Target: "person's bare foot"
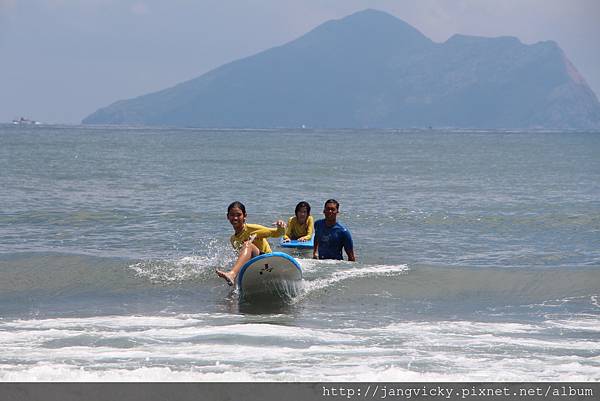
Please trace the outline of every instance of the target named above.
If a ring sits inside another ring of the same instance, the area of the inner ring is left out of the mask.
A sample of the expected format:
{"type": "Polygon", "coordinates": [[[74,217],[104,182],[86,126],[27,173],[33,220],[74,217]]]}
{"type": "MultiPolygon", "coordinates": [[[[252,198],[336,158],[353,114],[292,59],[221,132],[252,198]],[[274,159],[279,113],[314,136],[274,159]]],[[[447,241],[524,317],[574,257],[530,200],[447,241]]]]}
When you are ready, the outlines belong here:
{"type": "Polygon", "coordinates": [[[216,274],[220,277],[226,280],[226,281],[229,286],[233,286],[235,281],[235,277],[232,272],[224,272],[219,270],[215,270],[216,274]]]}

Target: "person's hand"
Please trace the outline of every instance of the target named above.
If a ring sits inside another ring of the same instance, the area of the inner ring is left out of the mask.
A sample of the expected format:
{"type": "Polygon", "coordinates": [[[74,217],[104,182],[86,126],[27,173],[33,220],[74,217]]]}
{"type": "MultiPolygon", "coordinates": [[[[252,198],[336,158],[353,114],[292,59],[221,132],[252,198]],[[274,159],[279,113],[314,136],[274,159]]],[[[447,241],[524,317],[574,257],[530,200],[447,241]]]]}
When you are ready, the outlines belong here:
{"type": "Polygon", "coordinates": [[[282,241],[283,243],[287,243],[291,241],[290,240],[289,238],[283,238],[282,241]]]}
{"type": "Polygon", "coordinates": [[[286,223],[282,220],[278,220],[272,224],[280,228],[286,228],[286,223]]]}
{"type": "Polygon", "coordinates": [[[318,257],[316,253],[313,253],[313,259],[318,259],[318,257]]]}

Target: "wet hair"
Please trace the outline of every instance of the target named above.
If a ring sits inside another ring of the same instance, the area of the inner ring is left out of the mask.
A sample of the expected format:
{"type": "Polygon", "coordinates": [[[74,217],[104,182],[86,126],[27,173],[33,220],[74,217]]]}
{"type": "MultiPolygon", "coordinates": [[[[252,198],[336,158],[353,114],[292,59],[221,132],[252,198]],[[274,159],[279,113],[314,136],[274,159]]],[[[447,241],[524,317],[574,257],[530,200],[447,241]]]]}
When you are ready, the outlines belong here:
{"type": "Polygon", "coordinates": [[[309,203],[305,201],[302,201],[298,203],[295,208],[295,212],[296,216],[298,212],[302,207],[306,208],[308,216],[309,214],[310,216],[311,208],[309,203]]]}
{"type": "Polygon", "coordinates": [[[242,212],[245,217],[246,215],[246,210],[244,204],[238,201],[233,201],[228,207],[227,212],[228,216],[232,208],[239,208],[242,212]]]}
{"type": "Polygon", "coordinates": [[[324,207],[325,209],[325,207],[328,203],[332,203],[336,205],[336,208],[339,212],[339,202],[337,200],[333,199],[329,199],[325,202],[324,207]]]}

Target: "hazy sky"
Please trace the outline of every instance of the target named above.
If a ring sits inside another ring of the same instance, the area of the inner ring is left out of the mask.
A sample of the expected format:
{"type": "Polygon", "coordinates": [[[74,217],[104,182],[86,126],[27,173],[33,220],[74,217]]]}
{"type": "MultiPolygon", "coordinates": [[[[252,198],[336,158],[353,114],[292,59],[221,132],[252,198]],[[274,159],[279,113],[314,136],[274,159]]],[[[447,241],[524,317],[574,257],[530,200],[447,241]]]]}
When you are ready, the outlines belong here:
{"type": "Polygon", "coordinates": [[[64,0],[0,0],[0,123],[22,116],[49,123],[78,123],[90,113],[117,100],[134,97],[165,88],[200,75],[227,62],[288,42],[330,19],[336,19],[367,8],[385,11],[407,22],[436,42],[443,42],[456,33],[484,36],[515,36],[527,44],[545,40],[555,40],[599,96],[600,89],[600,0],[383,0],[377,1],[337,0],[64,0]]]}

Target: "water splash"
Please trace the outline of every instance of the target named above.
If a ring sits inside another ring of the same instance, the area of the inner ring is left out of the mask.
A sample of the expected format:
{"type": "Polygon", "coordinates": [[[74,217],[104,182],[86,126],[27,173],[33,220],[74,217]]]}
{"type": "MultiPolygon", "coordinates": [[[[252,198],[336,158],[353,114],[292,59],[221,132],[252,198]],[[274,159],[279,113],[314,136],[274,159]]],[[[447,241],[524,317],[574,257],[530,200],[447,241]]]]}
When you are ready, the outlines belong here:
{"type": "Polygon", "coordinates": [[[301,298],[324,289],[332,286],[342,281],[366,277],[398,276],[405,273],[410,270],[406,264],[392,265],[363,265],[359,267],[349,266],[350,262],[326,260],[328,261],[318,260],[301,260],[300,264],[305,270],[305,278],[303,292],[301,298]],[[311,273],[315,273],[319,266],[322,272],[324,266],[328,271],[333,268],[333,272],[325,277],[317,278],[312,280],[306,277],[311,273]]]}
{"type": "Polygon", "coordinates": [[[212,239],[201,245],[200,254],[189,256],[185,256],[174,259],[155,259],[139,261],[128,266],[139,277],[150,281],[153,283],[176,283],[190,281],[205,281],[213,277],[215,268],[221,268],[230,265],[234,262],[235,258],[234,254],[222,242],[212,239]]]}

